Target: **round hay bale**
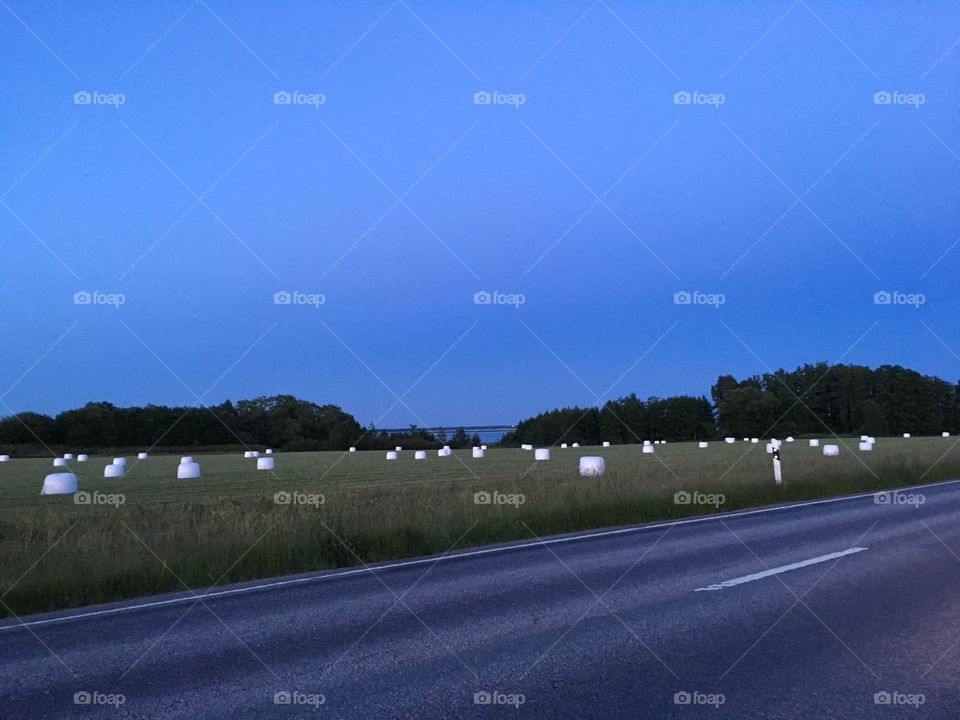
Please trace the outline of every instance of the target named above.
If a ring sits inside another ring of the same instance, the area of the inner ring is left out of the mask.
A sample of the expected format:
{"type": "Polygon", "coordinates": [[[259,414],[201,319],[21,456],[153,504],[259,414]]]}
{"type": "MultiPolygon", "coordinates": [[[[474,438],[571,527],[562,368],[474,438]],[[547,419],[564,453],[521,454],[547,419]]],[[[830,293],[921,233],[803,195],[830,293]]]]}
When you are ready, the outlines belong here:
{"type": "Polygon", "coordinates": [[[349,448],[349,452],[351,453],[355,453],[357,452],[357,448],[352,446],[349,448]]]}
{"type": "Polygon", "coordinates": [[[195,462],[192,456],[182,456],[180,459],[180,464],[187,464],[195,462]]]}
{"type": "Polygon", "coordinates": [[[126,459],[123,457],[118,457],[113,459],[113,464],[123,466],[127,465],[126,464],[126,459]]]}
{"type": "Polygon", "coordinates": [[[386,456],[386,460],[397,460],[398,458],[398,451],[387,451],[386,456]]]}
{"type": "Polygon", "coordinates": [[[80,462],[87,462],[88,460],[88,455],[86,454],[79,454],[77,457],[77,461],[80,462]]]}
{"type": "Polygon", "coordinates": [[[562,443],[560,447],[563,449],[566,449],[568,447],[567,443],[562,443]]]}
{"type": "Polygon", "coordinates": [[[144,460],[148,459],[148,453],[146,452],[141,452],[139,453],[138,454],[138,460],[144,460]]]}
{"type": "Polygon", "coordinates": [[[414,460],[427,460],[427,453],[424,449],[415,451],[414,460]]]}
{"type": "Polygon", "coordinates": [[[550,450],[546,448],[539,448],[535,450],[535,461],[546,461],[550,460],[550,450]]]}
{"type": "Polygon", "coordinates": [[[124,474],[125,465],[115,464],[116,463],[105,466],[104,471],[104,477],[109,478],[122,477],[124,474]]]}
{"type": "Polygon", "coordinates": [[[586,477],[602,476],[605,471],[605,465],[604,458],[599,456],[584,456],[579,459],[579,475],[586,477]]]}
{"type": "Polygon", "coordinates": [[[10,456],[6,454],[2,454],[4,455],[0,455],[0,463],[4,463],[9,462],[10,458],[10,456]]]}
{"type": "Polygon", "coordinates": [[[603,441],[602,446],[602,447],[607,448],[611,447],[611,443],[608,441],[603,441]]]}
{"type": "Polygon", "coordinates": [[[725,437],[723,441],[727,444],[735,444],[735,438],[731,437],[725,437]]]}
{"type": "Polygon", "coordinates": [[[819,447],[820,443],[819,439],[811,439],[807,442],[809,443],[809,447],[819,447]]]}
{"type": "Polygon", "coordinates": [[[265,453],[268,455],[272,455],[273,453],[273,449],[271,448],[269,448],[265,450],[265,453]]]}
{"type": "Polygon", "coordinates": [[[943,432],[942,432],[941,436],[945,438],[949,438],[950,437],[950,433],[945,431],[943,432]]]}
{"type": "Polygon", "coordinates": [[[644,445],[642,448],[642,453],[645,454],[654,454],[655,450],[654,446],[650,445],[644,445]]]}
{"type": "Polygon", "coordinates": [[[257,459],[257,470],[275,470],[275,459],[272,457],[261,457],[257,459]]]}
{"type": "MultiPolygon", "coordinates": [[[[573,448],[579,448],[580,446],[581,445],[577,442],[574,442],[572,445],[573,448]]],[[[532,450],[532,447],[531,448],[532,450]]]]}
{"type": "Polygon", "coordinates": [[[709,447],[709,443],[705,441],[699,441],[698,444],[698,448],[703,449],[705,449],[709,447]]]}
{"type": "Polygon", "coordinates": [[[472,458],[485,458],[485,452],[482,448],[478,447],[474,447],[472,450],[472,458]]]}
{"type": "Polygon", "coordinates": [[[398,453],[402,451],[402,446],[399,446],[399,445],[395,447],[395,452],[399,452],[398,453]]]}
{"type": "Polygon", "coordinates": [[[177,479],[191,479],[200,478],[201,474],[200,465],[194,461],[189,463],[182,463],[178,466],[177,473],[177,479]]]}
{"type": "Polygon", "coordinates": [[[44,479],[40,495],[71,494],[77,492],[77,479],[75,474],[66,472],[48,474],[44,479]]]}
{"type": "Polygon", "coordinates": [[[911,433],[903,433],[903,438],[911,438],[911,433]]]}
{"type": "Polygon", "coordinates": [[[65,453],[62,457],[66,460],[73,460],[75,456],[71,453],[65,453]]]}
{"type": "Polygon", "coordinates": [[[788,436],[786,439],[786,442],[791,443],[795,442],[795,440],[792,436],[788,436]]]}
{"type": "Polygon", "coordinates": [[[750,443],[753,444],[758,444],[759,442],[759,438],[754,437],[750,439],[750,443]]]}
{"type": "Polygon", "coordinates": [[[824,456],[839,456],[839,446],[834,444],[828,444],[823,446],[822,452],[824,456]]]}
{"type": "Polygon", "coordinates": [[[859,450],[863,452],[867,452],[872,451],[873,447],[872,443],[865,441],[859,443],[859,450]]]}
{"type": "Polygon", "coordinates": [[[54,458],[53,463],[53,467],[67,467],[67,462],[65,458],[54,458]]]}

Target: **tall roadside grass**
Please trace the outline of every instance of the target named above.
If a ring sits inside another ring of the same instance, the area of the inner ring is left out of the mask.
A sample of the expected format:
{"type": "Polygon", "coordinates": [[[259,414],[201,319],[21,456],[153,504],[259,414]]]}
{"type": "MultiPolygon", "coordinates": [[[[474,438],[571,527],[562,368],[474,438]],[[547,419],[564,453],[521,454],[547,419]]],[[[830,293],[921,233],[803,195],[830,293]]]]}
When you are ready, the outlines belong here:
{"type": "MultiPolygon", "coordinates": [[[[702,453],[676,446],[659,461],[619,447],[608,452],[621,455],[601,478],[580,478],[574,462],[539,463],[534,470],[518,450],[504,466],[487,475],[459,472],[442,479],[413,474],[402,481],[340,482],[300,477],[302,493],[325,493],[324,503],[278,505],[272,494],[281,484],[259,480],[261,489],[234,496],[223,488],[184,499],[129,502],[121,506],[29,505],[0,512],[0,613],[17,615],[265,577],[450,551],[457,548],[604,527],[887,488],[960,477],[960,453],[944,445],[914,445],[859,456],[845,451],[839,458],[823,459],[818,450],[796,449],[794,462],[785,463],[785,485],[773,485],[769,457],[760,450],[743,455],[702,453]],[[674,494],[681,491],[723,494],[720,507],[674,503],[674,494]],[[477,492],[513,498],[513,504],[477,504],[477,492]]],[[[293,456],[279,456],[290,465],[293,456]]]]}

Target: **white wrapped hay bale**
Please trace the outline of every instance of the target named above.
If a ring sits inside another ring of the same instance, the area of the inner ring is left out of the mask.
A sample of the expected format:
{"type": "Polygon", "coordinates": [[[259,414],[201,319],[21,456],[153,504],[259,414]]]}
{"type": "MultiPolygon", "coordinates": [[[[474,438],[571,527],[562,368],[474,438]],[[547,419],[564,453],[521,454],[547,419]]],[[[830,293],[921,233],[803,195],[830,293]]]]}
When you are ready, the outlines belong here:
{"type": "Polygon", "coordinates": [[[698,448],[703,449],[705,449],[709,447],[709,446],[708,442],[704,441],[699,441],[698,444],[698,448]]]}
{"type": "Polygon", "coordinates": [[[809,447],[819,447],[820,443],[819,439],[811,439],[807,442],[809,443],[809,447]]]}
{"type": "Polygon", "coordinates": [[[65,453],[63,456],[64,459],[69,461],[74,459],[74,455],[71,453],[65,453]]]}
{"type": "Polygon", "coordinates": [[[350,454],[351,453],[353,453],[357,452],[357,448],[352,446],[349,449],[350,454]]]}
{"type": "Polygon", "coordinates": [[[644,440],[643,442],[643,446],[649,446],[651,445],[651,441],[649,440],[644,440]]]}
{"type": "Polygon", "coordinates": [[[71,494],[77,492],[77,479],[74,473],[65,472],[47,474],[44,480],[40,495],[71,494]]]}
{"type": "Polygon", "coordinates": [[[138,460],[144,460],[148,459],[148,453],[146,452],[141,452],[139,453],[138,454],[138,460]]]}
{"type": "Polygon", "coordinates": [[[759,438],[754,437],[750,439],[750,443],[753,444],[758,444],[759,442],[759,438]]]}
{"type": "Polygon", "coordinates": [[[386,456],[386,460],[397,460],[398,458],[398,451],[387,451],[386,456]]]}
{"type": "Polygon", "coordinates": [[[560,447],[562,448],[560,449],[565,449],[568,447],[567,443],[562,443],[560,447]]]}
{"type": "Polygon", "coordinates": [[[872,443],[866,441],[860,442],[858,447],[860,451],[867,452],[872,451],[873,447],[872,443]]]}
{"type": "Polygon", "coordinates": [[[474,447],[472,450],[472,458],[485,458],[485,452],[482,448],[478,447],[474,447]]]}
{"type": "Polygon", "coordinates": [[[741,440],[744,442],[749,442],[750,440],[750,438],[745,437],[741,440]]]}
{"type": "Polygon", "coordinates": [[[272,457],[261,457],[257,459],[257,464],[256,466],[258,471],[263,470],[275,470],[275,459],[272,457]]]}
{"type": "Polygon", "coordinates": [[[866,435],[861,435],[860,438],[860,442],[867,442],[868,436],[866,435]]]}
{"type": "Polygon", "coordinates": [[[823,446],[822,453],[825,456],[839,456],[839,446],[834,444],[828,444],[823,446]]]}
{"type": "Polygon", "coordinates": [[[487,445],[480,445],[481,449],[485,451],[489,448],[488,447],[487,445]]]}
{"type": "Polygon", "coordinates": [[[395,447],[395,452],[399,453],[400,452],[402,451],[402,446],[399,446],[399,445],[395,447]]]}
{"type": "Polygon", "coordinates": [[[414,460],[427,460],[427,453],[424,449],[415,451],[414,460]]]}
{"type": "Polygon", "coordinates": [[[193,463],[194,461],[193,457],[191,456],[182,456],[180,459],[180,464],[184,464],[193,463]]]}
{"type": "Polygon", "coordinates": [[[9,462],[10,458],[10,456],[6,454],[2,454],[4,455],[0,455],[0,463],[4,463],[9,462]]]}
{"type": "Polygon", "coordinates": [[[582,456],[579,461],[579,475],[587,477],[604,475],[605,470],[605,465],[604,458],[599,456],[582,456]]]}
{"type": "Polygon", "coordinates": [[[873,437],[871,436],[867,438],[867,442],[868,442],[872,445],[874,445],[876,443],[876,439],[873,437]]]}
{"type": "Polygon", "coordinates": [[[910,438],[911,436],[911,434],[909,433],[903,433],[903,438],[910,438]]]}
{"type": "Polygon", "coordinates": [[[735,444],[735,438],[731,437],[725,437],[723,441],[727,444],[735,444]]]}
{"type": "Polygon", "coordinates": [[[177,479],[195,479],[201,477],[200,465],[195,462],[191,462],[185,463],[181,462],[177,470],[177,479]]]}
{"type": "Polygon", "coordinates": [[[771,445],[772,445],[774,449],[780,449],[782,446],[782,442],[778,439],[775,438],[771,439],[771,445]]]}
{"type": "Polygon", "coordinates": [[[654,454],[655,450],[654,446],[650,445],[643,445],[642,450],[643,454],[654,454]]]}
{"type": "Polygon", "coordinates": [[[550,450],[546,448],[539,448],[535,450],[535,461],[545,461],[550,460],[550,450]]]}
{"type": "Polygon", "coordinates": [[[765,447],[766,453],[768,454],[772,454],[774,449],[774,445],[771,443],[767,443],[765,447]]]}
{"type": "Polygon", "coordinates": [[[947,438],[951,437],[950,436],[950,433],[945,431],[946,432],[942,432],[942,437],[947,438]]]}
{"type": "Polygon", "coordinates": [[[572,445],[573,448],[579,448],[580,446],[581,445],[577,442],[574,442],[572,445]]]}
{"type": "Polygon", "coordinates": [[[123,477],[125,467],[126,466],[114,463],[104,467],[104,477],[108,478],[123,477]]]}
{"type": "Polygon", "coordinates": [[[243,455],[244,459],[251,459],[255,457],[253,451],[247,450],[248,451],[244,451],[243,455]]]}
{"type": "Polygon", "coordinates": [[[77,457],[77,462],[87,462],[88,460],[88,455],[86,454],[79,454],[77,457]]]}
{"type": "Polygon", "coordinates": [[[65,458],[54,458],[53,463],[53,467],[67,467],[67,462],[65,458]]]}
{"type": "Polygon", "coordinates": [[[602,445],[604,448],[608,448],[611,447],[611,443],[608,441],[603,441],[602,445]]]}
{"type": "Polygon", "coordinates": [[[113,464],[123,466],[127,465],[126,464],[126,459],[123,457],[117,457],[113,459],[113,464]]]}
{"type": "Polygon", "coordinates": [[[795,440],[792,436],[788,436],[785,441],[788,443],[792,443],[796,441],[795,440]]]}
{"type": "Polygon", "coordinates": [[[265,450],[265,453],[268,455],[272,455],[273,453],[273,449],[271,448],[269,448],[265,450]]]}

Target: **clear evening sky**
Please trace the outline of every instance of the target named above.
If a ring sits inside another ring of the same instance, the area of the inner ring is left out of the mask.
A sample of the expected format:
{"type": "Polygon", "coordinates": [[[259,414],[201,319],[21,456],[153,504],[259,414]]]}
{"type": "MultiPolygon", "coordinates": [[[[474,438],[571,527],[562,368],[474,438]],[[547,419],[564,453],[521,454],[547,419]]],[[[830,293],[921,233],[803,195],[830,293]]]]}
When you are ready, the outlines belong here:
{"type": "Polygon", "coordinates": [[[510,422],[549,408],[622,395],[706,394],[718,374],[746,375],[816,361],[904,365],[954,381],[960,374],[957,274],[960,258],[959,6],[953,2],[529,2],[275,2],[56,3],[4,0],[0,9],[0,134],[3,338],[0,342],[0,414],[30,409],[52,413],[93,400],[183,405],[282,393],[335,404],[378,426],[510,422]],[[482,292],[499,292],[488,305],[473,300],[482,292]]]}

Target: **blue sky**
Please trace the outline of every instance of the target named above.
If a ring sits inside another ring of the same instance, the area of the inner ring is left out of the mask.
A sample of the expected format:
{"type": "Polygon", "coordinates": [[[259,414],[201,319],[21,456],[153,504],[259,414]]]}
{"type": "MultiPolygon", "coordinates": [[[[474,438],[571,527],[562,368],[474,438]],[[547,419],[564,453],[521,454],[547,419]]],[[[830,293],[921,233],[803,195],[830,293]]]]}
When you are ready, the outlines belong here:
{"type": "Polygon", "coordinates": [[[721,372],[741,376],[816,360],[905,365],[953,380],[960,376],[957,275],[960,252],[960,134],[957,123],[960,8],[954,3],[745,2],[741,3],[508,2],[227,3],[210,0],[150,4],[9,2],[1,9],[0,234],[3,245],[4,342],[0,344],[0,412],[63,409],[87,402],[188,404],[284,393],[342,405],[363,423],[386,425],[510,422],[560,404],[592,404],[611,396],[705,393],[721,372]],[[523,296],[523,304],[474,304],[481,291],[523,296]],[[277,292],[323,297],[323,304],[276,304],[277,292]],[[277,92],[299,93],[300,103],[276,104],[277,92]],[[903,292],[889,304],[875,304],[875,292],[903,292]],[[694,303],[675,304],[675,293],[698,291],[694,303]],[[96,293],[91,304],[76,304],[77,292],[96,293]],[[482,92],[499,93],[491,103],[474,102],[482,92]]]}

